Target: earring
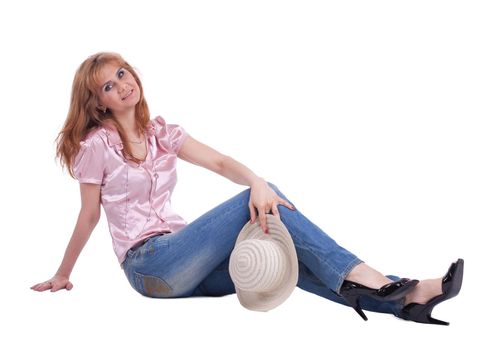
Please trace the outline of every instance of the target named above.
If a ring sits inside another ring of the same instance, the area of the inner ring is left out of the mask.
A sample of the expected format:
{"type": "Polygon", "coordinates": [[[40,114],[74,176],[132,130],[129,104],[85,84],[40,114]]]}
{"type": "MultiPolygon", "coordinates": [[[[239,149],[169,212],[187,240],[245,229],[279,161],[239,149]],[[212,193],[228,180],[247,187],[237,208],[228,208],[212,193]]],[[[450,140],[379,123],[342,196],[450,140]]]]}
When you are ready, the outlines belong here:
{"type": "Polygon", "coordinates": [[[107,111],[107,107],[98,106],[97,109],[98,109],[105,114],[107,111]]]}

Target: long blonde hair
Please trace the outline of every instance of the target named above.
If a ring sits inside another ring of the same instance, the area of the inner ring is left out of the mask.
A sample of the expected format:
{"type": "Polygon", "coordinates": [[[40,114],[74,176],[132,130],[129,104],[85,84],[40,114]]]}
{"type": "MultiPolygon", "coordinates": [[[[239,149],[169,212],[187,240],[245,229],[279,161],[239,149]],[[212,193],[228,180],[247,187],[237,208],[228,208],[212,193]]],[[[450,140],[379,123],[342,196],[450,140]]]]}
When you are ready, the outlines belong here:
{"type": "Polygon", "coordinates": [[[117,53],[107,52],[99,52],[87,58],[77,70],[73,81],[70,104],[68,114],[64,124],[56,139],[56,158],[59,158],[62,167],[67,167],[71,177],[75,178],[72,167],[74,159],[80,149],[80,142],[94,129],[108,124],[117,130],[123,143],[123,154],[125,158],[137,162],[142,161],[131,153],[127,136],[120,124],[109,109],[103,111],[98,108],[98,94],[97,96],[99,74],[104,66],[109,63],[114,63],[130,72],[135,79],[140,89],[140,99],[135,108],[135,118],[138,130],[142,133],[150,121],[149,109],[143,93],[143,88],[140,80],[134,69],[117,53]]]}

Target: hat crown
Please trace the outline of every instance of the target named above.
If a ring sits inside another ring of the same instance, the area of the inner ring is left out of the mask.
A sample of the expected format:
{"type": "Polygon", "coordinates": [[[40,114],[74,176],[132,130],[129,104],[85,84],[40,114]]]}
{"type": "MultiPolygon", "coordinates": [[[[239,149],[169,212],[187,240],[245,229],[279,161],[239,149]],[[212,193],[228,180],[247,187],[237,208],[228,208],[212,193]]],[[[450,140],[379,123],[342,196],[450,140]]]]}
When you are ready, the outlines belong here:
{"type": "Polygon", "coordinates": [[[262,239],[248,239],[237,244],[230,257],[230,274],[233,281],[236,286],[245,291],[266,292],[271,291],[278,287],[284,277],[287,264],[287,258],[283,250],[275,242],[262,239]]]}

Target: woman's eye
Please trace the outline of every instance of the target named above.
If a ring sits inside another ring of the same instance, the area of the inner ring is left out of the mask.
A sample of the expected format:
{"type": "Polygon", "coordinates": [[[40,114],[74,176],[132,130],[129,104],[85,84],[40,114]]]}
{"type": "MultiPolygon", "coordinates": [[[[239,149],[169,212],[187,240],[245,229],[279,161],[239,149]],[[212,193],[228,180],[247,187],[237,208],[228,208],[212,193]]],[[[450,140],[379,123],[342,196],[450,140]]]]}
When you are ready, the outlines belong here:
{"type": "Polygon", "coordinates": [[[121,78],[124,76],[124,70],[121,69],[118,73],[118,77],[121,78]]]}
{"type": "Polygon", "coordinates": [[[110,91],[112,87],[112,85],[108,84],[106,86],[105,84],[104,91],[106,92],[110,91]]]}

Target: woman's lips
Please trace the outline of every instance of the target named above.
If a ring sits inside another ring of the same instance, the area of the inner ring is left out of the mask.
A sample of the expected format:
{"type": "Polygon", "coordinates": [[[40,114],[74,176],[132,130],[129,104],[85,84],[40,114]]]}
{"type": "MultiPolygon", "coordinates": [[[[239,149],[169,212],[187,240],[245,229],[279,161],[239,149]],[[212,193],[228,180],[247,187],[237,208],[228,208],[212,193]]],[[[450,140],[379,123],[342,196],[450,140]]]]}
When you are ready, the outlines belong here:
{"type": "Polygon", "coordinates": [[[132,89],[126,96],[121,99],[124,100],[133,94],[134,89],[132,89]]]}

